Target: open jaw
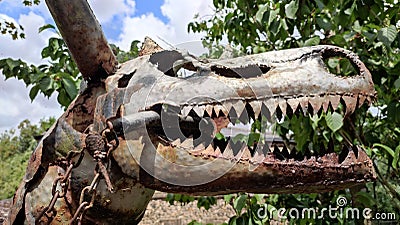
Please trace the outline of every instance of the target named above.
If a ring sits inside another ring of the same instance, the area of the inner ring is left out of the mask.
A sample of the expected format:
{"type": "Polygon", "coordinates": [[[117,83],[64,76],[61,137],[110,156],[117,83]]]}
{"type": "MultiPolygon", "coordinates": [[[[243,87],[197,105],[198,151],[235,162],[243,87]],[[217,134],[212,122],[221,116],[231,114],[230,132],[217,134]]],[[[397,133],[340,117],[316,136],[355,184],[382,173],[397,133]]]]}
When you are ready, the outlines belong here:
{"type": "Polygon", "coordinates": [[[254,140],[238,140],[234,134],[227,135],[227,128],[241,124],[251,124],[255,121],[268,121],[281,120],[286,116],[312,115],[343,107],[343,113],[347,116],[364,104],[369,104],[372,96],[361,95],[356,96],[335,94],[318,96],[300,96],[288,99],[280,98],[229,100],[215,103],[176,106],[165,104],[158,104],[147,108],[148,111],[157,112],[158,120],[147,123],[146,127],[152,143],[156,150],[156,154],[152,156],[141,156],[141,165],[149,165],[149,157],[154,165],[140,170],[140,182],[150,188],[163,191],[196,194],[221,194],[242,191],[260,193],[303,193],[327,191],[346,188],[373,180],[375,176],[371,161],[361,147],[344,144],[340,154],[335,153],[331,147],[327,149],[320,149],[318,154],[314,154],[309,151],[298,151],[293,141],[286,142],[268,131],[256,136],[261,138],[254,140]],[[217,134],[224,133],[225,137],[217,134]],[[181,182],[183,177],[186,182],[181,182]]]}

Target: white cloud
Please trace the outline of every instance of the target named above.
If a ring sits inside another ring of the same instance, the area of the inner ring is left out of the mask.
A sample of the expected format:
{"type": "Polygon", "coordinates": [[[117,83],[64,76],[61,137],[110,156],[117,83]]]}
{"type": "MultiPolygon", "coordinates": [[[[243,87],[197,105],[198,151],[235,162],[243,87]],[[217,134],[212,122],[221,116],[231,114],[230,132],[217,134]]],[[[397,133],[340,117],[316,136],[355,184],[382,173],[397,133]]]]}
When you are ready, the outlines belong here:
{"type": "Polygon", "coordinates": [[[104,23],[111,22],[114,17],[117,16],[125,16],[128,14],[133,14],[135,9],[135,1],[131,0],[112,0],[114,1],[106,0],[90,0],[89,3],[95,14],[98,20],[102,23],[104,23]]]}
{"type": "MultiPolygon", "coordinates": [[[[41,55],[41,49],[45,46],[47,41],[50,37],[55,35],[54,33],[48,30],[43,32],[39,34],[37,29],[45,24],[44,18],[30,11],[27,15],[23,14],[19,16],[18,23],[20,24],[25,28],[24,32],[27,39],[12,40],[10,36],[4,35],[0,35],[0,58],[10,57],[15,58],[20,58],[31,63],[38,63],[42,62],[41,55]]],[[[6,15],[2,15],[3,17],[6,15]]]]}
{"type": "Polygon", "coordinates": [[[25,87],[24,83],[13,78],[9,79],[5,81],[3,77],[1,77],[0,82],[0,108],[2,109],[0,112],[0,133],[5,130],[9,130],[13,128],[16,128],[19,123],[25,119],[29,119],[32,123],[38,123],[40,119],[47,118],[51,116],[55,117],[59,117],[63,112],[56,100],[56,96],[54,95],[49,99],[44,97],[43,95],[38,95],[36,99],[32,102],[31,102],[28,94],[30,90],[25,87]]]}
{"type": "MultiPolygon", "coordinates": [[[[55,95],[48,99],[40,95],[31,103],[29,96],[29,89],[25,87],[24,83],[15,79],[10,79],[4,82],[4,77],[0,72],[0,108],[2,109],[0,113],[0,132],[14,128],[24,119],[28,119],[34,122],[38,122],[42,117],[57,116],[61,115],[62,110],[58,104],[55,95]]],[[[38,34],[38,28],[45,24],[45,19],[31,11],[27,14],[20,15],[17,22],[25,27],[26,39],[12,40],[10,36],[0,35],[0,58],[12,57],[13,58],[20,58],[29,63],[38,64],[43,62],[40,52],[43,47],[47,45],[47,40],[56,34],[48,30],[38,34]]],[[[0,15],[0,18],[6,18],[6,15],[0,15]]]]}
{"type": "Polygon", "coordinates": [[[196,1],[178,0],[166,0],[161,7],[162,14],[170,20],[166,23],[152,14],[143,15],[132,17],[127,16],[124,20],[122,30],[118,40],[115,41],[117,45],[128,51],[131,41],[136,40],[143,41],[145,36],[149,36],[155,40],[159,37],[174,45],[189,41],[199,41],[204,34],[195,34],[187,32],[187,24],[191,21],[197,13],[201,16],[213,14],[212,0],[200,0],[196,1]]]}

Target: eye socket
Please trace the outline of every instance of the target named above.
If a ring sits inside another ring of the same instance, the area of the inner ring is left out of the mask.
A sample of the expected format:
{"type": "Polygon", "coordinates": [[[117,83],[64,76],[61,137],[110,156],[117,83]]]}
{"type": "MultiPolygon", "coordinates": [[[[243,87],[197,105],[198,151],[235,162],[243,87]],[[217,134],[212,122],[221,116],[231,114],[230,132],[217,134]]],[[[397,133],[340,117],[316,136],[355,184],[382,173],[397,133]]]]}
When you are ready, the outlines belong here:
{"type": "Polygon", "coordinates": [[[166,75],[173,77],[187,77],[191,76],[195,74],[197,70],[192,63],[185,60],[181,53],[180,53],[176,51],[161,51],[163,52],[158,52],[151,55],[149,60],[152,64],[157,65],[157,69],[161,71],[166,75]]]}
{"type": "Polygon", "coordinates": [[[135,74],[136,70],[135,69],[132,73],[123,75],[118,81],[118,88],[124,88],[128,86],[130,80],[133,76],[135,74]]]}

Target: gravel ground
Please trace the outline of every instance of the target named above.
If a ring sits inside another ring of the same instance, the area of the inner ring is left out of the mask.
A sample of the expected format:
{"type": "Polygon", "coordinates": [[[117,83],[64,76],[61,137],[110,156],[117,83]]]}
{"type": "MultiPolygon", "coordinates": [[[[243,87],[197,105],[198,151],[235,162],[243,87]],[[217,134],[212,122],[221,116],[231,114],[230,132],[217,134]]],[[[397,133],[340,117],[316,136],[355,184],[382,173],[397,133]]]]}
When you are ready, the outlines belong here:
{"type": "Polygon", "coordinates": [[[235,215],[234,209],[229,205],[227,205],[223,199],[217,199],[217,204],[212,206],[208,211],[203,208],[199,209],[197,206],[197,202],[192,202],[185,205],[182,205],[175,203],[175,205],[171,205],[164,200],[166,195],[159,192],[155,194],[155,199],[150,202],[146,210],[145,216],[139,225],[185,225],[194,220],[195,220],[204,224],[210,223],[215,224],[221,224],[228,221],[231,216],[235,215]]]}

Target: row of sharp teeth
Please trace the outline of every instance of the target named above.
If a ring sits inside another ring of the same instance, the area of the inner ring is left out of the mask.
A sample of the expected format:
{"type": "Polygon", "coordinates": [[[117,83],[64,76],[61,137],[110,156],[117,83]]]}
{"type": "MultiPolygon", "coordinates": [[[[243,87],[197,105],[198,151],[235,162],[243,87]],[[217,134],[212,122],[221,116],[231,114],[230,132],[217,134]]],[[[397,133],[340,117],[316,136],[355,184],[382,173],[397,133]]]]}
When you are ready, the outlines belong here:
{"type": "Polygon", "coordinates": [[[202,142],[196,146],[194,146],[193,138],[187,138],[182,142],[178,139],[170,143],[172,146],[180,148],[187,151],[191,154],[195,156],[211,157],[232,159],[235,158],[243,160],[256,159],[259,157],[265,158],[266,154],[270,152],[278,151],[278,150],[282,152],[288,148],[281,146],[265,145],[256,149],[252,155],[249,148],[245,142],[237,143],[233,146],[231,146],[231,142],[229,140],[225,148],[221,150],[218,146],[214,148],[213,144],[209,144],[206,148],[202,142]]]}
{"type": "Polygon", "coordinates": [[[355,96],[334,94],[332,95],[305,97],[300,97],[287,99],[281,98],[271,98],[263,100],[252,100],[248,101],[244,100],[235,100],[223,101],[222,104],[192,105],[183,106],[180,110],[180,114],[187,117],[192,110],[198,117],[202,118],[206,112],[210,117],[214,113],[218,116],[222,114],[228,117],[233,109],[237,116],[241,116],[246,107],[246,104],[249,104],[253,110],[256,119],[262,111],[268,109],[270,115],[273,115],[279,107],[280,111],[285,115],[290,112],[295,112],[298,108],[302,109],[302,112],[309,112],[309,107],[311,106],[314,113],[319,111],[322,108],[326,112],[330,106],[335,110],[339,107],[340,102],[344,102],[346,106],[346,114],[351,114],[357,108],[366,102],[367,103],[371,103],[371,97],[360,94],[355,96]]]}
{"type": "MultiPolygon", "coordinates": [[[[223,151],[218,147],[214,148],[211,144],[207,147],[201,144],[193,148],[193,138],[189,138],[181,143],[179,139],[176,140],[171,143],[172,146],[185,150],[190,154],[196,157],[200,157],[205,159],[218,158],[239,161],[241,162],[246,161],[256,165],[261,163],[272,162],[277,159],[281,160],[283,162],[306,161],[317,163],[325,163],[336,164],[339,166],[341,162],[338,155],[335,153],[328,153],[324,155],[320,156],[308,156],[296,157],[290,156],[286,158],[286,156],[290,154],[290,152],[283,154],[283,158],[279,158],[279,154],[277,155],[274,153],[283,153],[290,150],[284,146],[272,144],[273,145],[265,145],[261,147],[256,149],[253,154],[250,151],[248,146],[244,144],[237,148],[239,146],[231,147],[229,141],[226,147],[223,151]]],[[[349,157],[349,154],[354,154],[352,150],[347,152],[347,157],[349,157]]],[[[368,160],[364,160],[364,163],[368,163],[368,160]]],[[[357,162],[358,165],[362,162],[357,162]]],[[[342,159],[343,161],[346,157],[342,159]]]]}

